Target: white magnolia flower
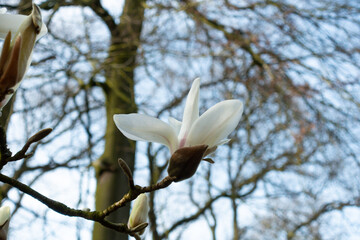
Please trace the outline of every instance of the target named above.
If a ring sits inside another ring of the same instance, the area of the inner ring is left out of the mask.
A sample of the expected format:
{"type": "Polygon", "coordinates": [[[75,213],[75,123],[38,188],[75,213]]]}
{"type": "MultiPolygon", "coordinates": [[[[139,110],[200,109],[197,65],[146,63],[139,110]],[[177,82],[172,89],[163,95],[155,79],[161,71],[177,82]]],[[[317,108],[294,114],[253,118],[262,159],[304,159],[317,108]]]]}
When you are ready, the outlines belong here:
{"type": "Polygon", "coordinates": [[[146,194],[143,193],[138,196],[135,201],[128,221],[128,228],[132,230],[137,227],[143,225],[141,224],[145,224],[143,228],[139,230],[139,234],[141,234],[144,232],[144,228],[147,226],[146,221],[147,223],[148,211],[148,200],[146,194]]]}
{"type": "Polygon", "coordinates": [[[185,147],[189,147],[201,145],[207,145],[209,150],[208,153],[215,149],[216,147],[229,141],[226,137],[235,129],[239,122],[243,111],[243,105],[241,101],[237,100],[227,100],[216,104],[209,109],[199,117],[199,97],[200,79],[195,79],[187,97],[182,123],[174,118],[169,118],[169,124],[162,121],[162,120],[141,114],[120,114],[114,115],[114,121],[119,130],[127,137],[132,140],[141,141],[157,142],[167,146],[172,154],[177,150],[185,147]]]}
{"type": "Polygon", "coordinates": [[[5,39],[1,52],[0,61],[0,110],[9,100],[14,92],[18,87],[26,72],[31,63],[32,54],[35,43],[40,37],[46,34],[47,29],[42,20],[41,13],[39,7],[34,4],[32,13],[28,16],[0,13],[0,39],[5,39]]]}

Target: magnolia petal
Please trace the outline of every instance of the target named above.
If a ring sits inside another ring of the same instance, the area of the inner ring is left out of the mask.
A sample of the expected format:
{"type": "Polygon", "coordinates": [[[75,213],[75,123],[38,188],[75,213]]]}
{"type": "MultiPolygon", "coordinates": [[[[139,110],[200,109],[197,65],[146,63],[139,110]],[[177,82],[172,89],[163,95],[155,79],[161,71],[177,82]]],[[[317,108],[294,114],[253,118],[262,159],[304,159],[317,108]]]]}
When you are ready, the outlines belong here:
{"type": "Polygon", "coordinates": [[[37,35],[37,39],[41,38],[41,37],[47,33],[47,29],[46,25],[42,23],[43,22],[38,20],[41,19],[40,9],[37,5],[33,4],[33,10],[32,14],[28,16],[24,15],[14,14],[0,14],[0,39],[4,39],[9,31],[11,31],[12,35],[12,36],[16,36],[20,27],[27,19],[27,18],[34,22],[34,24],[39,26],[40,27],[41,27],[40,31],[37,35]]]}
{"type": "Polygon", "coordinates": [[[226,100],[228,101],[223,101],[215,105],[209,109],[202,115],[196,121],[193,125],[190,131],[186,141],[186,146],[193,146],[201,144],[206,144],[210,148],[216,145],[223,139],[225,138],[235,129],[239,122],[243,111],[243,105],[241,101],[237,100],[226,100]]]}
{"type": "Polygon", "coordinates": [[[177,140],[175,132],[172,127],[168,124],[156,118],[141,114],[115,114],[113,118],[115,123],[117,127],[127,138],[138,141],[144,141],[155,142],[160,143],[167,146],[172,153],[177,147],[177,140]]]}
{"type": "Polygon", "coordinates": [[[187,136],[193,123],[199,118],[199,97],[200,79],[198,78],[196,79],[195,79],[189,92],[186,101],[183,117],[181,128],[178,137],[179,141],[180,141],[187,136]]]}
{"type": "Polygon", "coordinates": [[[171,117],[169,117],[168,120],[169,124],[174,130],[177,136],[179,134],[181,127],[182,123],[176,119],[171,117]]]}
{"type": "Polygon", "coordinates": [[[5,222],[9,220],[8,219],[10,218],[10,207],[8,206],[2,206],[0,209],[0,226],[4,225],[5,222]]]}
{"type": "Polygon", "coordinates": [[[9,31],[11,31],[12,35],[14,36],[17,32],[20,26],[24,21],[27,17],[28,16],[15,14],[16,15],[10,14],[0,14],[0,38],[3,39],[4,39],[9,31]]]}

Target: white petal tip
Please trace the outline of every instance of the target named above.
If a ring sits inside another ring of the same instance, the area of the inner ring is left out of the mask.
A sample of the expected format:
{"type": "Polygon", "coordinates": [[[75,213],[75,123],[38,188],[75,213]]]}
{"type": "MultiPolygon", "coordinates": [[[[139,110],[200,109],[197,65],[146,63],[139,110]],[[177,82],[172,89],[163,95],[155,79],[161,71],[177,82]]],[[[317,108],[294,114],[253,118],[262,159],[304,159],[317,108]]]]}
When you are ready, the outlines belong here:
{"type": "Polygon", "coordinates": [[[226,100],[225,103],[226,101],[229,106],[232,105],[233,109],[238,111],[241,115],[243,111],[243,102],[239,100],[235,99],[230,99],[232,100],[226,100]]]}
{"type": "Polygon", "coordinates": [[[198,89],[200,86],[200,82],[201,82],[200,78],[195,78],[197,79],[194,79],[192,88],[193,87],[195,87],[195,85],[198,89]]]}
{"type": "Polygon", "coordinates": [[[114,114],[113,117],[114,122],[118,121],[120,117],[121,119],[121,115],[124,115],[122,114],[114,114]]]}

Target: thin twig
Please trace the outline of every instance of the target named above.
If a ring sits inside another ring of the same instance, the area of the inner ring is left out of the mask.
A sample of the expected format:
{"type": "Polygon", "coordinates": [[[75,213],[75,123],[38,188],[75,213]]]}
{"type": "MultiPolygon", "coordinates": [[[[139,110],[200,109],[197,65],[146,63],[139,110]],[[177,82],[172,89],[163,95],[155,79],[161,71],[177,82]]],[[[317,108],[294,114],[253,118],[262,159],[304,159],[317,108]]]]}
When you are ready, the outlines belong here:
{"type": "Polygon", "coordinates": [[[130,189],[135,189],[134,181],[133,178],[132,173],[129,167],[125,161],[119,157],[118,162],[125,175],[127,176],[129,184],[130,189]]]}
{"type": "Polygon", "coordinates": [[[7,158],[4,165],[8,162],[15,161],[31,156],[26,154],[27,151],[31,145],[32,144],[41,140],[51,133],[52,129],[51,128],[47,128],[42,130],[41,130],[28,139],[28,140],[25,144],[21,150],[11,157],[7,158]]]}

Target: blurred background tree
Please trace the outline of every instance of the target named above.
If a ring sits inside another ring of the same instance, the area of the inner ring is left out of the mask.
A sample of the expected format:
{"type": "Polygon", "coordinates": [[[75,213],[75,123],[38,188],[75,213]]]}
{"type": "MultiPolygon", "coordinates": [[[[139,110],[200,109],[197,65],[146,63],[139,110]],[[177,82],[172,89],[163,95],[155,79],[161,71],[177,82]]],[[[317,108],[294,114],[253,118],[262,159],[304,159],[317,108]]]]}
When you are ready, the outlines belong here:
{"type": "MultiPolygon", "coordinates": [[[[7,132],[9,146],[14,151],[20,148],[32,134],[45,127],[55,129],[43,142],[33,146],[31,150],[36,151],[33,157],[6,166],[1,172],[19,180],[49,196],[76,208],[86,208],[102,210],[122,197],[128,190],[127,180],[116,163],[119,157],[123,158],[134,172],[136,183],[144,186],[161,180],[166,174],[166,160],[170,157],[167,149],[156,144],[135,143],[125,138],[117,129],[112,119],[114,113],[140,112],[166,119],[170,115],[180,120],[185,97],[194,78],[201,77],[200,113],[221,100],[232,98],[241,99],[245,105],[243,117],[229,144],[220,147],[212,157],[215,161],[214,165],[202,163],[196,175],[191,179],[149,194],[150,203],[148,239],[356,239],[360,234],[360,161],[359,157],[360,23],[360,4],[358,0],[320,1],[313,0],[295,1],[245,0],[198,1],[130,0],[116,1],[60,0],[35,1],[42,9],[50,33],[36,45],[32,67],[17,93],[7,132]]],[[[0,189],[3,203],[12,204],[14,210],[11,225],[10,239],[127,239],[127,235],[117,233],[82,219],[70,219],[53,212],[17,190],[3,184],[0,189]]],[[[0,6],[7,8],[9,12],[28,12],[31,8],[30,0],[12,1],[0,0],[0,6]]],[[[127,223],[130,205],[112,215],[112,221],[127,223]]],[[[3,126],[7,119],[5,113],[1,119],[3,126]]]]}

